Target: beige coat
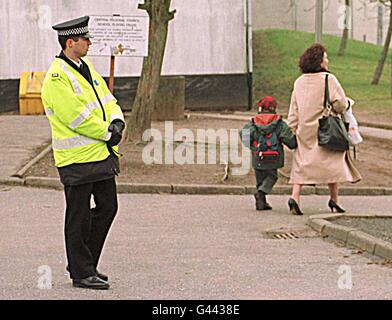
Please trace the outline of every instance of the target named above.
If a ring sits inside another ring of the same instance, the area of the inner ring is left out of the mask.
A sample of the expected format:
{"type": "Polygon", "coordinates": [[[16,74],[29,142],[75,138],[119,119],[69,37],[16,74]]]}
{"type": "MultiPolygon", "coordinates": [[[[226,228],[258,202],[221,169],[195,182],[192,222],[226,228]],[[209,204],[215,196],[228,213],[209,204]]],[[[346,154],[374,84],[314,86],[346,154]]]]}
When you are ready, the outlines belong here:
{"type": "MultiPolygon", "coordinates": [[[[344,182],[358,182],[361,178],[360,174],[353,164],[349,152],[340,152],[330,151],[324,148],[318,146],[317,132],[318,128],[318,119],[322,117],[323,109],[325,78],[326,72],[322,72],[311,74],[304,74],[295,81],[294,88],[292,95],[288,118],[288,125],[297,137],[298,147],[294,152],[290,183],[293,184],[320,184],[344,182]]],[[[330,99],[336,112],[342,114],[346,108],[347,100],[344,90],[334,75],[329,74],[329,85],[330,99]]]]}

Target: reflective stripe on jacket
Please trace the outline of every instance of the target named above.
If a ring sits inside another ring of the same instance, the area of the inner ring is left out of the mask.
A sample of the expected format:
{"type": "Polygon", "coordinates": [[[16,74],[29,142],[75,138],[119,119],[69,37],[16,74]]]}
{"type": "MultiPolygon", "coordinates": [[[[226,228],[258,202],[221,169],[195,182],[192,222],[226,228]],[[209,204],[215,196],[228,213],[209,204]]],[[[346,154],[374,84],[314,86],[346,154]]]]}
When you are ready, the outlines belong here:
{"type": "Polygon", "coordinates": [[[52,129],[52,144],[56,167],[63,167],[75,163],[84,163],[105,160],[110,155],[105,142],[111,137],[108,127],[111,121],[118,119],[124,120],[123,114],[115,98],[110,92],[104,80],[94,69],[87,59],[82,59],[88,66],[91,74],[93,86],[75,69],[62,59],[56,58],[53,62],[44,80],[41,96],[45,111],[52,129]]]}

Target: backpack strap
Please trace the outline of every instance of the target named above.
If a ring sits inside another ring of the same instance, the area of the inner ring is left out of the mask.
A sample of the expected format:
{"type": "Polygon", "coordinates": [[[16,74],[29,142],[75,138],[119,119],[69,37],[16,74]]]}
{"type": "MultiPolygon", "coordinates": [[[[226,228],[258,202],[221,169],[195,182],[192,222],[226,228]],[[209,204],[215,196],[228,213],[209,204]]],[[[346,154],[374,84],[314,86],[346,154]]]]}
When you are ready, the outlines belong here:
{"type": "Polygon", "coordinates": [[[257,131],[257,126],[255,125],[255,121],[253,117],[251,119],[252,127],[255,129],[253,135],[254,135],[253,138],[255,138],[255,131],[257,131]]]}

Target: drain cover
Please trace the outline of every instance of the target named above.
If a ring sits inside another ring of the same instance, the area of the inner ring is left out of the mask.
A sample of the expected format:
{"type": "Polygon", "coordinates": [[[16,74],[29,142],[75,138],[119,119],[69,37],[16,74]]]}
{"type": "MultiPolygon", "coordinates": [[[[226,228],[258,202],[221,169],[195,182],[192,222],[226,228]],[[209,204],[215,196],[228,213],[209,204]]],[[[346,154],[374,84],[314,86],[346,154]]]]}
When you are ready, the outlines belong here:
{"type": "Polygon", "coordinates": [[[294,232],[286,232],[284,233],[275,233],[271,235],[273,237],[271,238],[280,239],[297,239],[300,237],[294,232]]]}
{"type": "Polygon", "coordinates": [[[278,230],[262,232],[264,236],[265,237],[270,239],[285,240],[293,240],[295,239],[316,237],[320,236],[317,233],[310,229],[305,229],[301,230],[282,230],[276,231],[278,230]]]}

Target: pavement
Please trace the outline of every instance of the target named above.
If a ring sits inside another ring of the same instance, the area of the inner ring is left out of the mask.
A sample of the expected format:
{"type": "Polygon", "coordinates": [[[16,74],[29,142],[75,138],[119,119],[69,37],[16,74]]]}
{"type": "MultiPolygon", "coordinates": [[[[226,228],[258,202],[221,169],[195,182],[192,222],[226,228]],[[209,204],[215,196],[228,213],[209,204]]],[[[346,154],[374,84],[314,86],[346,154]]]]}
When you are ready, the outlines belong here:
{"type": "MultiPolygon", "coordinates": [[[[99,268],[110,276],[111,288],[107,293],[72,288],[65,270],[66,265],[63,235],[64,207],[64,193],[38,184],[28,188],[17,185],[23,180],[9,177],[22,169],[50,139],[50,132],[45,116],[0,116],[0,141],[5,151],[0,154],[0,197],[2,220],[0,227],[0,299],[178,299],[348,299],[392,299],[392,270],[384,260],[357,248],[357,243],[345,243],[327,232],[330,228],[314,215],[327,214],[327,195],[312,193],[302,198],[303,216],[293,216],[288,213],[287,196],[276,194],[268,197],[275,210],[268,212],[254,211],[254,199],[249,195],[209,194],[208,190],[203,194],[147,194],[150,188],[145,186],[145,193],[132,193],[132,188],[119,194],[119,212],[107,240],[99,268]],[[291,239],[274,238],[273,234],[295,234],[291,239]]],[[[392,207],[392,197],[376,191],[377,196],[341,196],[340,203],[354,215],[388,215],[386,208],[392,207]]],[[[369,132],[375,135],[384,135],[377,129],[369,132]]]]}
{"type": "MultiPolygon", "coordinates": [[[[392,129],[387,129],[379,128],[380,124],[373,124],[366,121],[365,125],[361,125],[359,128],[361,135],[368,137],[382,139],[392,139],[392,129]]],[[[196,117],[209,118],[226,120],[230,120],[249,121],[254,114],[249,112],[237,112],[233,114],[204,113],[197,113],[195,112],[190,115],[196,117]]],[[[389,127],[389,125],[385,124],[384,127],[389,127]]]]}
{"type": "Polygon", "coordinates": [[[51,139],[50,134],[50,127],[48,122],[46,116],[29,116],[8,115],[4,116],[0,116],[0,143],[3,150],[0,155],[0,177],[8,177],[14,174],[32,158],[36,156],[37,148],[41,147],[42,145],[50,143],[51,139]]]}

